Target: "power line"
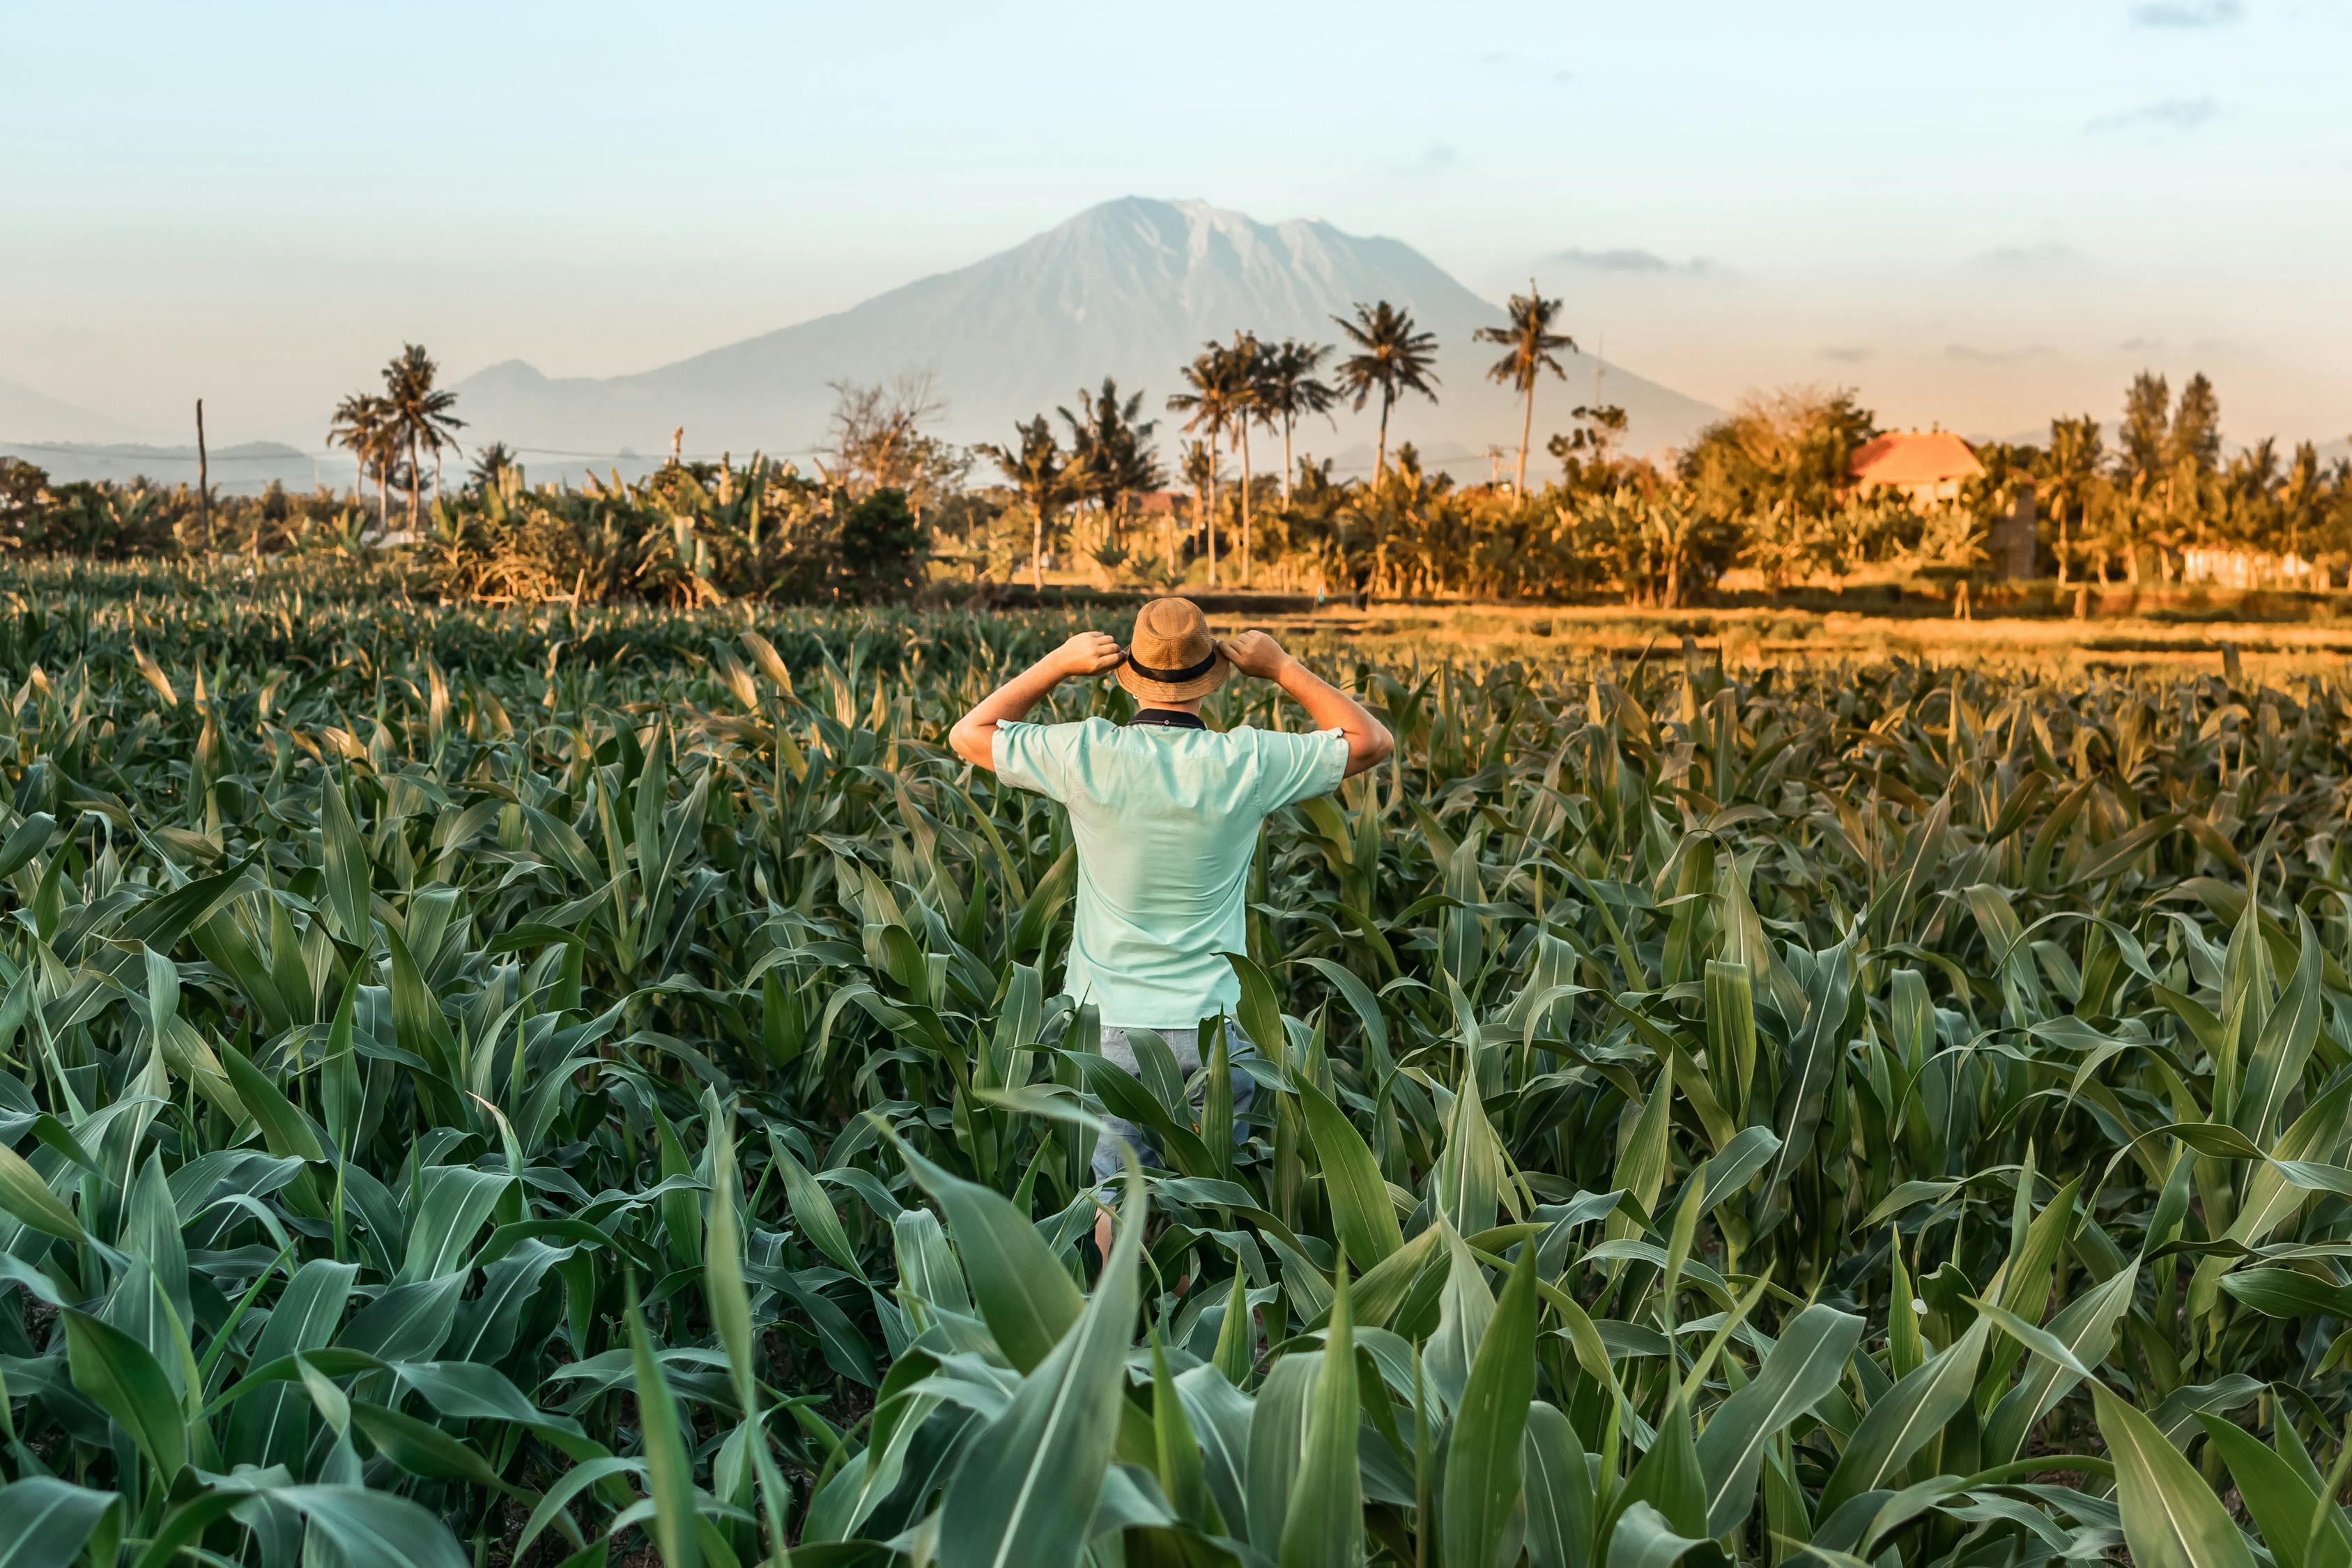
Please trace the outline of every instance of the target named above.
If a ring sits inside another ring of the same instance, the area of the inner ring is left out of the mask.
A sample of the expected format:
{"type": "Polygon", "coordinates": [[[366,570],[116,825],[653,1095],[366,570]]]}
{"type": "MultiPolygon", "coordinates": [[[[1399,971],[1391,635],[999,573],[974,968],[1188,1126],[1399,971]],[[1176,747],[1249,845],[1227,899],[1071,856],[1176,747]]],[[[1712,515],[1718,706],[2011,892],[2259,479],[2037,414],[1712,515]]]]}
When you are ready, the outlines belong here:
{"type": "MultiPolygon", "coordinates": [[[[0,440],[0,450],[42,452],[123,462],[165,461],[194,463],[199,460],[195,452],[147,448],[126,449],[102,446],[0,440]]],[[[313,450],[290,448],[263,453],[214,453],[211,462],[259,462],[330,459],[353,460],[348,452],[336,448],[313,450]]],[[[667,454],[655,455],[631,451],[593,451],[511,446],[507,449],[519,455],[547,456],[590,459],[668,462],[667,454]]],[[[812,447],[800,448],[755,449],[745,456],[811,456],[825,448],[812,447]]],[[[732,450],[683,454],[685,461],[717,461],[736,455],[732,450]]]]}

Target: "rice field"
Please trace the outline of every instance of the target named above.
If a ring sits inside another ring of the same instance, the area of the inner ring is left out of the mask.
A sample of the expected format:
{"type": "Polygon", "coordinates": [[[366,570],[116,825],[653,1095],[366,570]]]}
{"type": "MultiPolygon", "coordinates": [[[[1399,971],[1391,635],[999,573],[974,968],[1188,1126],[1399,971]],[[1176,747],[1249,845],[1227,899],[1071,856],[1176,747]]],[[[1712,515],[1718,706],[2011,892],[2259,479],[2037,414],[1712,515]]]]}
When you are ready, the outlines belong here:
{"type": "MultiPolygon", "coordinates": [[[[2352,684],[2239,665],[2045,674],[1889,658],[1737,661],[1692,645],[1532,654],[1315,634],[1301,650],[1368,698],[1400,740],[1392,763],[1269,823],[1255,863],[1240,1024],[1261,1048],[1246,1117],[1144,1044],[1139,1078],[1104,1062],[1097,1017],[1056,997],[1075,861],[1055,809],[966,771],[943,743],[963,706],[1074,627],[1059,615],[431,608],[325,574],[250,584],[40,567],[0,583],[0,1564],[1194,1564],[1610,1568],[1811,1561],[1838,1568],[2014,1568],[2125,1555],[2147,1568],[2343,1568],[2351,1347],[2352,684]],[[1150,1129],[1165,1163],[1124,1173],[1111,1256],[1093,1254],[1092,1122],[1108,1112],[1150,1129]]],[[[1264,689],[1228,688],[1211,721],[1297,725],[1264,689]]],[[[1108,682],[1059,709],[1124,711],[1108,682]]]]}

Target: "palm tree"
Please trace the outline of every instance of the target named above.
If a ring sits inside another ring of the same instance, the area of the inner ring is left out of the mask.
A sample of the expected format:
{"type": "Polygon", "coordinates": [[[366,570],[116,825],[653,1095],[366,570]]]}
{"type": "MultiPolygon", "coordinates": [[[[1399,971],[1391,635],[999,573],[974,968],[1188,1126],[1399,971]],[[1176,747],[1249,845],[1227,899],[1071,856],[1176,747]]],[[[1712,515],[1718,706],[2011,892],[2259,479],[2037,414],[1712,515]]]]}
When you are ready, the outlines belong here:
{"type": "Polygon", "coordinates": [[[1206,432],[1209,462],[1206,506],[1208,576],[1210,586],[1217,584],[1217,554],[1215,546],[1216,462],[1220,438],[1226,426],[1241,417],[1248,393],[1234,350],[1211,342],[1181,373],[1191,390],[1171,395],[1167,406],[1188,414],[1183,429],[1206,432]]]}
{"type": "Polygon", "coordinates": [[[1282,429],[1284,450],[1282,500],[1286,509],[1291,504],[1293,468],[1292,437],[1296,423],[1301,415],[1328,414],[1339,395],[1317,374],[1322,363],[1333,351],[1329,344],[1311,344],[1298,339],[1288,339],[1262,355],[1255,404],[1258,417],[1282,429]]]}
{"type": "Polygon", "coordinates": [[[1523,425],[1515,473],[1514,496],[1524,496],[1525,473],[1531,431],[1533,395],[1541,373],[1547,369],[1564,381],[1564,371],[1553,352],[1563,347],[1574,352],[1576,346],[1570,336],[1549,331],[1562,300],[1543,298],[1532,279],[1528,295],[1512,295],[1507,307],[1509,325],[1477,329],[1475,340],[1504,346],[1507,352],[1488,369],[1488,380],[1515,386],[1523,398],[1523,425]]]}
{"type": "Polygon", "coordinates": [[[468,484],[479,491],[487,491],[500,488],[507,474],[517,468],[516,453],[502,441],[494,441],[489,446],[478,449],[476,459],[468,473],[468,484]]]}
{"type": "MultiPolygon", "coordinates": [[[[1213,506],[1219,475],[1218,460],[1213,446],[1196,440],[1186,444],[1181,460],[1181,476],[1193,492],[1196,517],[1206,521],[1210,560],[1214,561],[1214,521],[1213,506]]],[[[1176,558],[1171,535],[1169,541],[1168,560],[1170,574],[1173,577],[1176,558]]]]}
{"type": "Polygon", "coordinates": [[[974,449],[993,460],[1033,513],[1032,586],[1042,590],[1043,554],[1046,532],[1053,518],[1071,497],[1079,475],[1057,442],[1047,416],[1041,413],[1029,422],[1015,424],[1020,441],[1017,448],[997,444],[982,444],[974,449]]]}
{"type": "Polygon", "coordinates": [[[1121,399],[1114,378],[1106,376],[1098,395],[1080,388],[1078,414],[1061,406],[1056,411],[1069,429],[1075,485],[1102,513],[1107,543],[1113,522],[1123,520],[1133,496],[1160,488],[1165,477],[1160,459],[1150,440],[1158,422],[1139,418],[1145,395],[1138,392],[1121,399]]]}
{"type": "Polygon", "coordinates": [[[1374,480],[1376,485],[1385,474],[1386,437],[1390,413],[1395,402],[1407,391],[1419,391],[1435,404],[1438,378],[1431,370],[1436,344],[1433,334],[1417,331],[1409,312],[1382,300],[1372,306],[1357,303],[1355,321],[1336,316],[1332,318],[1359,351],[1341,362],[1337,374],[1341,394],[1350,397],[1353,410],[1361,411],[1375,390],[1380,393],[1381,409],[1374,480]]]}
{"type": "Polygon", "coordinates": [[[388,491],[392,456],[395,444],[394,423],[387,400],[371,394],[360,393],[347,395],[336,405],[327,439],[330,446],[341,446],[353,454],[357,467],[356,487],[363,484],[372,468],[379,487],[379,527],[388,529],[388,491]]]}
{"type": "Polygon", "coordinates": [[[438,367],[421,345],[410,344],[384,368],[385,398],[390,420],[408,455],[410,529],[420,526],[420,448],[430,450],[435,467],[436,497],[440,494],[442,451],[457,446],[454,432],[466,424],[449,412],[457,399],[455,392],[435,387],[438,367]]]}
{"type": "Polygon", "coordinates": [[[1261,388],[1264,351],[1256,335],[1236,330],[1229,353],[1232,361],[1229,373],[1236,387],[1234,398],[1234,423],[1237,430],[1242,458],[1240,479],[1242,540],[1242,586],[1248,587],[1252,574],[1252,467],[1249,444],[1250,426],[1263,418],[1258,399],[1261,388]]]}
{"type": "Polygon", "coordinates": [[[2052,421],[2049,448],[2041,465],[2058,527],[2056,556],[2059,586],[2068,584],[2071,552],[2068,527],[2070,512],[2079,512],[2087,525],[2089,493],[2104,465],[2103,436],[2098,419],[2086,414],[2075,418],[2056,418],[2052,421]]]}

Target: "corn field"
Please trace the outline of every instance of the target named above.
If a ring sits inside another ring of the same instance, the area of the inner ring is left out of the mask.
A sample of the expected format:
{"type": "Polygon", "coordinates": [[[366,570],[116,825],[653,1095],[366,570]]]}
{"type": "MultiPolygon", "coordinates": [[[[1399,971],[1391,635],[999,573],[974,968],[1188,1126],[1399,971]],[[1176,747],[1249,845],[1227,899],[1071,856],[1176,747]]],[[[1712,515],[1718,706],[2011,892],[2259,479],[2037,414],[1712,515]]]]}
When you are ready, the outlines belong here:
{"type": "MultiPolygon", "coordinates": [[[[2183,676],[2050,684],[1903,662],[1729,673],[1700,648],[1576,668],[1360,667],[1340,645],[1307,650],[1368,697],[1399,737],[1393,762],[1267,825],[1239,972],[1255,1093],[1238,1129],[1218,1030],[1202,1106],[1151,1036],[1131,1078],[1097,1053],[1101,1020],[1055,996],[1076,862],[1054,809],[963,769],[942,739],[965,704],[1073,628],[1066,619],[843,611],[430,609],[325,582],[224,585],[52,567],[0,582],[0,1564],[1196,1564],[1604,1568],[1813,1561],[1835,1568],[2013,1568],[2127,1555],[2145,1568],[2342,1568],[2352,1338],[2352,685],[2183,676]],[[1087,1161],[1105,1113],[1150,1129],[1163,1161],[1095,1191],[1087,1161]],[[1119,1215],[1108,1260],[1089,1236],[1104,1198],[1119,1215]]],[[[1213,722],[1296,723],[1261,687],[1213,699],[1213,722]]],[[[1108,682],[1064,701],[1124,710],[1108,682]]]]}

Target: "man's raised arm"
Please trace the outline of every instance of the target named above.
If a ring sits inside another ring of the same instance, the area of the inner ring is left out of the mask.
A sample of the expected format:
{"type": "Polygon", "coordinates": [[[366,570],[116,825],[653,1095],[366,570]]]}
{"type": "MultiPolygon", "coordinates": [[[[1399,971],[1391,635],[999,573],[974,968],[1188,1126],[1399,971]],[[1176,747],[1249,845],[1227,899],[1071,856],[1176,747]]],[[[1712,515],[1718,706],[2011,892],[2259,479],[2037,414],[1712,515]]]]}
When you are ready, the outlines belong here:
{"type": "Polygon", "coordinates": [[[1114,638],[1097,631],[1077,634],[990,694],[956,722],[950,733],[950,744],[959,756],[976,766],[993,770],[993,741],[999,724],[1022,720],[1053,688],[1065,679],[1100,674],[1116,668],[1124,655],[1114,638]]]}
{"type": "Polygon", "coordinates": [[[1264,631],[1244,632],[1222,645],[1230,662],[1242,672],[1273,680],[1303,707],[1318,728],[1340,730],[1349,747],[1345,776],[1360,773],[1388,759],[1395,747],[1391,731],[1355,699],[1314,674],[1264,631]]]}

